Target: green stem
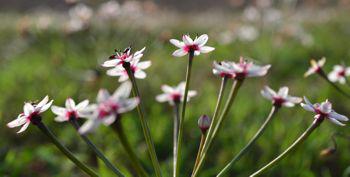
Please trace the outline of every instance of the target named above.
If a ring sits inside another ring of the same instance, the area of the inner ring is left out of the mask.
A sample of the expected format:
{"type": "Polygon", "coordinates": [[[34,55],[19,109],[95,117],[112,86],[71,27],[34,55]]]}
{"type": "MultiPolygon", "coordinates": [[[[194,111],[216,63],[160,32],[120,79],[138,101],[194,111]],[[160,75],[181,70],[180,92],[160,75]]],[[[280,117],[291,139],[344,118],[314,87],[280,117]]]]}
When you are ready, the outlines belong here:
{"type": "Polygon", "coordinates": [[[206,138],[205,134],[202,133],[199,147],[196,158],[194,168],[192,172],[193,175],[195,169],[197,168],[200,158],[201,153],[203,149],[203,147],[205,140],[205,136],[206,138]]]}
{"type": "Polygon", "coordinates": [[[177,175],[176,174],[176,168],[177,160],[176,162],[177,158],[176,160],[177,154],[177,142],[178,138],[179,124],[179,104],[177,101],[174,106],[174,122],[173,139],[173,176],[177,175]]]}
{"type": "Polygon", "coordinates": [[[182,141],[184,124],[186,107],[187,102],[187,98],[190,82],[191,75],[192,65],[194,54],[193,50],[189,52],[189,57],[188,62],[186,76],[186,83],[185,88],[183,101],[182,108],[182,113],[180,119],[179,126],[179,130],[177,148],[176,164],[176,168],[175,172],[174,177],[178,177],[179,176],[180,162],[179,164],[182,151],[182,141]]]}
{"type": "MultiPolygon", "coordinates": [[[[89,147],[92,151],[93,150],[96,155],[103,161],[105,165],[113,171],[116,175],[120,177],[124,177],[126,175],[123,175],[121,171],[116,168],[104,155],[90,140],[86,135],[80,134],[80,136],[85,142],[89,147]]],[[[73,125],[76,130],[79,130],[80,127],[76,119],[70,119],[70,123],[73,125]]]]}
{"type": "Polygon", "coordinates": [[[252,177],[258,176],[260,175],[266,171],[271,168],[283,159],[291,152],[296,149],[297,146],[304,142],[311,133],[321,124],[324,119],[323,116],[322,118],[316,119],[314,121],[304,133],[288,148],[281,154],[269,163],[251,175],[249,176],[252,177]]]}
{"type": "Polygon", "coordinates": [[[150,134],[150,131],[146,120],[144,116],[143,106],[142,101],[137,84],[133,73],[130,67],[130,63],[126,62],[128,63],[124,63],[123,66],[127,72],[130,80],[131,80],[132,84],[132,89],[134,96],[138,97],[140,100],[140,102],[138,106],[137,105],[137,109],[139,116],[143,132],[147,146],[150,158],[151,158],[152,164],[157,177],[161,177],[162,176],[159,162],[157,158],[156,152],[155,150],[154,143],[150,134]]]}
{"type": "Polygon", "coordinates": [[[223,174],[227,173],[230,168],[231,168],[233,164],[239,160],[247,151],[255,142],[262,134],[267,126],[270,122],[276,113],[278,112],[279,108],[278,106],[273,106],[271,110],[269,115],[265,121],[259,129],[252,138],[238,154],[223,168],[217,176],[217,177],[221,177],[223,174]]]}
{"type": "Polygon", "coordinates": [[[338,86],[334,83],[329,80],[326,74],[323,70],[321,70],[317,73],[331,85],[339,92],[348,98],[350,98],[350,94],[349,94],[343,90],[338,86]]]}
{"type": "Polygon", "coordinates": [[[98,177],[99,175],[83,163],[78,160],[63,144],[61,144],[57,138],[41,120],[37,120],[34,124],[50,139],[52,143],[56,145],[57,148],[73,162],[78,167],[92,177],[98,177]]]}
{"type": "Polygon", "coordinates": [[[125,135],[121,120],[120,121],[120,117],[117,117],[116,121],[112,124],[112,127],[115,132],[116,132],[119,139],[124,149],[127,153],[131,161],[133,167],[136,171],[139,176],[144,177],[148,176],[147,173],[142,166],[137,157],[130,144],[127,139],[126,135],[125,135]]]}
{"type": "MultiPolygon", "coordinates": [[[[221,108],[223,97],[227,82],[228,78],[227,77],[223,77],[222,80],[219,93],[217,102],[211,124],[207,134],[206,135],[205,144],[207,143],[212,135],[213,131],[217,121],[217,117],[219,112],[221,108]]],[[[200,157],[202,155],[202,151],[201,153],[200,157]]]]}
{"type": "Polygon", "coordinates": [[[207,152],[218,131],[221,126],[224,119],[227,115],[234,101],[239,89],[241,86],[243,82],[243,80],[235,80],[234,82],[227,101],[223,110],[223,112],[219,118],[214,130],[214,131],[211,137],[209,137],[208,142],[205,142],[202,155],[201,156],[200,160],[197,167],[194,172],[192,176],[192,177],[196,177],[198,175],[200,168],[201,168],[206,157],[207,152]]]}

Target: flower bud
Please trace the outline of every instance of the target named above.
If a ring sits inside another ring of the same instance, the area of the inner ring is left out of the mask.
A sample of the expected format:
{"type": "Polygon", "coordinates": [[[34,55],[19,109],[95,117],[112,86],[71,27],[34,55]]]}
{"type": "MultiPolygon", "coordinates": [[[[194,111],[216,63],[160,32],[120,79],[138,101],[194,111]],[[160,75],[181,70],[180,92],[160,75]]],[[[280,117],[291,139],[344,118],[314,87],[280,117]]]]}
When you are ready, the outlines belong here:
{"type": "Polygon", "coordinates": [[[327,149],[323,149],[320,153],[320,156],[323,157],[327,157],[333,155],[336,151],[336,149],[334,148],[325,148],[327,149]]]}
{"type": "Polygon", "coordinates": [[[198,125],[204,135],[206,132],[209,128],[211,124],[211,120],[207,115],[203,115],[199,117],[198,121],[198,125]]]}

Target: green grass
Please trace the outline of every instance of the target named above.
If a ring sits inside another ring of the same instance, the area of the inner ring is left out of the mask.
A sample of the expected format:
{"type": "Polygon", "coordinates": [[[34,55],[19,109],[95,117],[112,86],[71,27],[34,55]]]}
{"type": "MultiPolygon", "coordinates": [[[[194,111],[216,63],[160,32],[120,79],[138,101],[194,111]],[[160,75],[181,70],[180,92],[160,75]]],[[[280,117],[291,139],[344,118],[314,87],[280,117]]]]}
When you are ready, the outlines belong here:
{"type": "MultiPolygon", "coordinates": [[[[135,29],[111,28],[111,30],[92,29],[69,35],[63,35],[59,31],[33,32],[21,36],[10,27],[0,29],[0,120],[1,124],[0,135],[0,176],[82,176],[83,174],[58,151],[33,125],[25,133],[17,135],[13,129],[9,129],[4,125],[22,112],[23,101],[40,99],[47,94],[54,100],[56,105],[62,105],[68,96],[77,100],[90,99],[93,103],[99,88],[106,88],[112,92],[119,84],[116,78],[108,77],[99,65],[115,48],[122,49],[131,44],[136,50],[147,46],[143,60],[152,60],[152,66],[146,70],[148,77],[144,80],[138,80],[146,110],[146,114],[164,175],[171,176],[172,152],[172,109],[166,104],[157,103],[154,98],[161,92],[160,88],[162,84],[176,85],[185,78],[186,58],[172,58],[171,54],[176,48],[160,36],[162,30],[146,31],[135,29]],[[94,81],[84,81],[88,70],[95,70],[100,73],[94,81]]],[[[239,93],[236,101],[223,128],[210,151],[200,177],[210,177],[215,175],[248,141],[262,123],[270,110],[270,103],[260,96],[260,91],[266,83],[275,89],[285,85],[290,87],[291,94],[298,96],[306,95],[314,102],[324,101],[328,97],[336,110],[346,115],[350,114],[348,100],[315,75],[304,79],[303,74],[309,66],[309,59],[327,57],[326,71],[330,71],[333,65],[343,61],[349,64],[350,55],[349,22],[345,15],[340,15],[326,23],[316,23],[310,22],[303,24],[314,38],[314,45],[310,47],[302,46],[297,40],[286,38],[279,44],[273,44],[277,34],[264,31],[257,41],[246,43],[237,41],[227,45],[217,44],[210,34],[215,32],[215,25],[202,30],[192,27],[174,26],[166,30],[171,32],[171,37],[178,38],[184,33],[196,34],[209,33],[210,37],[208,45],[216,47],[216,51],[195,58],[190,88],[198,91],[199,95],[188,104],[184,138],[181,176],[189,176],[193,165],[200,136],[200,131],[196,126],[198,117],[203,114],[212,115],[220,82],[211,72],[213,61],[227,59],[237,61],[240,55],[256,59],[259,64],[271,63],[272,67],[268,75],[262,78],[247,79],[239,93]]],[[[265,176],[275,176],[292,177],[296,176],[315,177],[341,176],[350,165],[350,144],[348,140],[337,138],[338,151],[330,157],[321,158],[318,153],[331,145],[331,136],[333,132],[350,133],[348,127],[339,127],[326,121],[299,149],[280,164],[268,172],[265,176]]],[[[261,167],[285,149],[300,135],[313,120],[313,115],[297,107],[291,109],[283,108],[251,150],[235,165],[230,176],[247,176],[261,167]]],[[[79,158],[93,166],[106,176],[110,173],[87,148],[70,125],[53,122],[54,115],[49,111],[44,114],[44,121],[54,132],[79,158]]],[[[105,154],[110,159],[127,174],[130,168],[129,161],[112,130],[103,126],[90,137],[105,154]]],[[[151,168],[136,111],[124,115],[124,124],[131,142],[142,161],[150,172],[151,168]]]]}

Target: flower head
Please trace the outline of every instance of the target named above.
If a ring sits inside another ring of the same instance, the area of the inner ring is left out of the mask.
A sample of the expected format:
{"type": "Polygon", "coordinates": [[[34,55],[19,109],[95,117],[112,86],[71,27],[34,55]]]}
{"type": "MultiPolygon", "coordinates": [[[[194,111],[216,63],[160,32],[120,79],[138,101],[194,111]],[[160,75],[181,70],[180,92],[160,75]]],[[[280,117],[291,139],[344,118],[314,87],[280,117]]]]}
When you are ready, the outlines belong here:
{"type": "Polygon", "coordinates": [[[222,77],[230,78],[234,78],[236,74],[235,75],[235,70],[233,68],[232,62],[223,61],[218,63],[219,62],[214,61],[213,66],[214,67],[213,70],[213,74],[222,77]]]}
{"type": "Polygon", "coordinates": [[[256,65],[252,62],[250,62],[246,61],[243,57],[240,57],[240,59],[239,63],[232,62],[232,68],[236,75],[236,79],[243,79],[247,77],[255,77],[262,76],[266,75],[267,72],[271,66],[271,65],[260,66],[256,65]]]}
{"type": "Polygon", "coordinates": [[[304,77],[306,77],[315,73],[318,73],[322,71],[322,67],[323,67],[326,61],[326,58],[324,57],[322,58],[318,61],[312,60],[314,59],[310,60],[311,67],[308,70],[304,75],[304,77]]]}
{"type": "Polygon", "coordinates": [[[71,98],[67,98],[65,104],[65,109],[64,107],[52,106],[51,109],[53,113],[57,115],[57,116],[55,119],[55,121],[60,122],[68,121],[72,119],[77,119],[83,117],[87,117],[90,115],[88,109],[87,110],[89,102],[88,100],[85,100],[76,105],[73,99],[71,98]]]}
{"type": "Polygon", "coordinates": [[[78,131],[82,134],[90,132],[96,128],[102,123],[107,126],[112,124],[116,119],[118,115],[129,111],[135,108],[139,103],[139,98],[135,97],[136,98],[128,98],[130,94],[132,86],[130,82],[124,82],[111,96],[108,91],[104,89],[100,89],[97,98],[97,104],[93,104],[88,108],[92,111],[92,115],[88,117],[88,119],[78,131]]]}
{"type": "MultiPolygon", "coordinates": [[[[174,87],[173,87],[166,85],[162,85],[162,87],[161,88],[164,93],[157,96],[156,99],[159,102],[169,102],[170,105],[175,105],[173,104],[181,102],[184,100],[185,82],[181,82],[178,86],[174,87]]],[[[187,97],[187,101],[189,101],[191,97],[192,97],[196,96],[197,92],[193,90],[189,90],[188,93],[187,97]]]]}
{"type": "Polygon", "coordinates": [[[127,47],[123,52],[117,52],[119,51],[115,50],[115,54],[114,54],[109,57],[109,60],[105,61],[102,65],[104,67],[115,67],[119,65],[121,65],[125,62],[130,62],[133,60],[140,60],[143,55],[143,53],[145,49],[145,47],[138,51],[136,51],[133,55],[131,52],[131,47],[127,47]]]}
{"type": "Polygon", "coordinates": [[[327,119],[336,124],[341,126],[345,126],[346,125],[340,122],[342,121],[348,121],[348,118],[345,116],[337,113],[332,109],[332,105],[327,99],[326,101],[321,103],[311,104],[309,100],[305,97],[304,98],[305,103],[301,103],[301,105],[305,110],[316,113],[315,117],[313,118],[324,120],[322,119],[327,119]]]}
{"type": "Polygon", "coordinates": [[[184,56],[190,52],[193,52],[195,56],[199,55],[201,53],[208,53],[214,50],[215,48],[207,46],[205,46],[208,40],[208,35],[206,34],[204,34],[199,37],[192,40],[189,35],[183,35],[182,40],[184,41],[180,41],[176,39],[171,39],[170,42],[171,43],[180,49],[174,51],[172,55],[177,57],[181,57],[184,56]]]}
{"type": "Polygon", "coordinates": [[[343,65],[336,65],[333,67],[333,71],[329,73],[328,77],[330,81],[334,82],[338,82],[342,84],[345,84],[346,82],[346,77],[350,76],[350,67],[347,67],[343,65]]]}
{"type": "Polygon", "coordinates": [[[37,104],[29,103],[25,103],[23,109],[24,110],[23,113],[19,114],[17,118],[14,120],[8,123],[7,126],[10,128],[19,127],[17,126],[22,126],[20,130],[16,133],[21,133],[26,130],[31,122],[35,124],[36,124],[35,120],[36,121],[40,120],[40,114],[44,112],[48,109],[49,109],[53,102],[53,100],[49,101],[49,97],[47,95],[44,99],[37,104]]]}
{"type": "Polygon", "coordinates": [[[198,126],[201,130],[204,135],[209,128],[211,124],[211,118],[210,120],[209,116],[205,115],[203,115],[199,117],[198,122],[198,126]]]}
{"type": "Polygon", "coordinates": [[[272,101],[273,105],[280,107],[281,106],[292,107],[296,104],[300,103],[302,100],[303,99],[299,97],[295,97],[288,95],[289,89],[288,87],[281,87],[277,93],[269,87],[267,86],[265,86],[263,90],[261,92],[262,96],[266,98],[267,99],[272,101]]]}
{"type": "MultiPolygon", "coordinates": [[[[129,62],[131,71],[134,75],[135,78],[142,79],[146,78],[146,73],[142,70],[146,69],[151,66],[151,61],[144,61],[140,62],[140,58],[142,57],[136,57],[138,58],[134,58],[129,62]]],[[[107,75],[112,76],[119,76],[119,82],[123,82],[129,79],[128,74],[124,67],[121,65],[117,65],[117,66],[111,69],[107,70],[107,75]]]]}

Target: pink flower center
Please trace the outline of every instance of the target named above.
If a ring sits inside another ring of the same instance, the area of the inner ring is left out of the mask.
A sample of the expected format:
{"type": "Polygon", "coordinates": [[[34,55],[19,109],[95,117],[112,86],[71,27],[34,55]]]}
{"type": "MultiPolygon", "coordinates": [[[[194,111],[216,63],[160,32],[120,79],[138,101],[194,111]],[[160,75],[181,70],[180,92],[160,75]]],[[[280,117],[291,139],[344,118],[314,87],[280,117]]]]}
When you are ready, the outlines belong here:
{"type": "Polygon", "coordinates": [[[328,117],[328,114],[321,111],[322,110],[318,107],[315,108],[315,113],[319,115],[321,116],[319,117],[328,117]]]}
{"type": "Polygon", "coordinates": [[[345,71],[344,69],[342,70],[341,71],[337,73],[339,77],[345,77],[346,72],[345,71]]]}
{"type": "Polygon", "coordinates": [[[220,77],[233,78],[235,77],[235,74],[225,73],[226,72],[221,72],[220,75],[220,77]]]}
{"type": "Polygon", "coordinates": [[[39,112],[36,111],[30,114],[30,115],[26,117],[27,121],[28,121],[32,122],[33,120],[34,119],[39,116],[39,112]]]}
{"type": "Polygon", "coordinates": [[[188,52],[193,51],[191,52],[195,51],[198,51],[199,50],[199,46],[194,44],[195,45],[186,45],[184,48],[185,51],[188,52]]]}
{"type": "Polygon", "coordinates": [[[171,99],[175,102],[180,102],[182,97],[181,94],[177,93],[173,93],[172,95],[171,93],[171,99]]]}
{"type": "Polygon", "coordinates": [[[78,115],[76,111],[67,111],[66,113],[66,117],[68,120],[77,119],[78,117],[78,115]]]}
{"type": "Polygon", "coordinates": [[[280,97],[274,97],[273,100],[273,104],[276,106],[282,106],[282,105],[286,100],[280,97]]]}

